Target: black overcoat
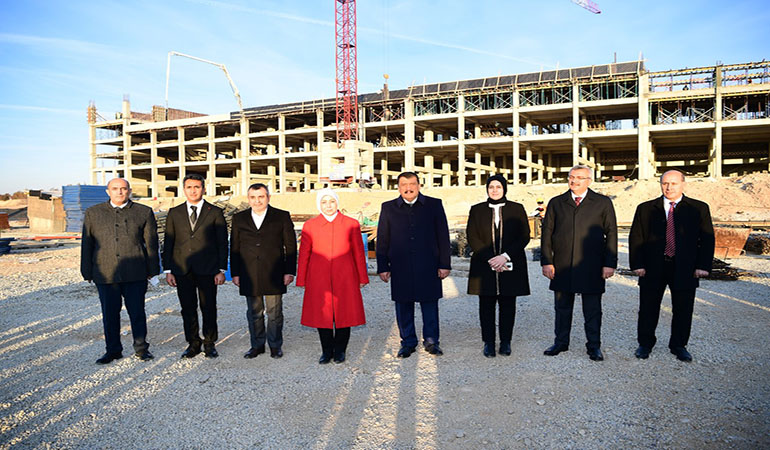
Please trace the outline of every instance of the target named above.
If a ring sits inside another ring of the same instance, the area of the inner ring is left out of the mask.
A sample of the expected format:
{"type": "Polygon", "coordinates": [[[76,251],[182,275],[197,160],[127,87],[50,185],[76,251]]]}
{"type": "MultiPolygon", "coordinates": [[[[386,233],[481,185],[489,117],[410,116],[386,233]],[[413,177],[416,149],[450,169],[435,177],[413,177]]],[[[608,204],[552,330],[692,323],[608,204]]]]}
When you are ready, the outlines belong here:
{"type": "Polygon", "coordinates": [[[282,278],[287,274],[296,275],[297,247],[296,238],[289,212],[268,205],[265,218],[258,230],[251,216],[251,208],[235,214],[232,221],[230,252],[231,275],[240,277],[239,294],[246,296],[279,295],[287,292],[282,278]]]}
{"type": "MultiPolygon", "coordinates": [[[[715,241],[713,226],[709,208],[706,203],[684,196],[674,209],[675,243],[674,273],[671,289],[690,289],[698,287],[699,279],[694,277],[694,270],[699,269],[711,272],[714,253],[715,241]]],[[[637,207],[629,237],[629,256],[630,268],[634,270],[643,268],[646,272],[645,276],[639,278],[639,284],[652,283],[659,284],[663,275],[667,220],[662,196],[655,199],[642,203],[637,207]]]]}
{"type": "Polygon", "coordinates": [[[177,277],[191,273],[198,275],[211,275],[219,273],[221,269],[227,269],[228,250],[227,245],[227,227],[222,210],[208,202],[204,201],[201,205],[197,220],[193,230],[187,212],[187,201],[171,209],[167,216],[162,259],[164,269],[169,270],[177,277]]]}
{"type": "Polygon", "coordinates": [[[530,294],[525,248],[530,239],[530,231],[527,217],[523,206],[519,203],[508,201],[501,208],[502,239],[500,252],[495,252],[492,239],[494,211],[487,202],[480,203],[471,207],[466,232],[468,242],[473,252],[471,259],[467,294],[491,296],[495,295],[510,296],[522,296],[530,294]],[[512,261],[513,271],[496,272],[489,267],[488,260],[500,253],[506,253],[512,261]]]}
{"type": "Polygon", "coordinates": [[[555,265],[555,278],[551,280],[549,288],[554,291],[593,294],[599,294],[605,292],[605,281],[603,277],[603,267],[617,268],[617,229],[615,212],[611,199],[588,189],[586,194],[580,205],[576,206],[569,191],[553,198],[549,201],[542,227],[541,244],[541,265],[555,265]]]}
{"type": "Polygon", "coordinates": [[[451,269],[451,252],[447,219],[440,199],[419,194],[414,206],[407,205],[402,197],[383,203],[378,224],[376,250],[378,273],[391,272],[390,282],[392,299],[397,302],[434,301],[442,297],[442,286],[437,269],[451,269]]]}
{"type": "Polygon", "coordinates": [[[152,208],[130,201],[124,208],[114,208],[109,201],[88,208],[85,214],[82,233],[81,248],[81,273],[84,279],[99,284],[108,284],[146,280],[160,272],[157,226],[152,208]]]}

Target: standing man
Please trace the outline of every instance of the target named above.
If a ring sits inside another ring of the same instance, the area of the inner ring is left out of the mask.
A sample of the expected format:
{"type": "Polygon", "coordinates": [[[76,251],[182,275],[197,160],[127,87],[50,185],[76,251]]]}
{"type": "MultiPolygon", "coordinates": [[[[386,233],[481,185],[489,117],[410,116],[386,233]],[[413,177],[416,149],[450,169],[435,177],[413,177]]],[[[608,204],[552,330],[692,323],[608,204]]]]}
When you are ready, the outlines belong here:
{"type": "Polygon", "coordinates": [[[247,297],[247,318],[250,335],[251,348],[244,354],[245,358],[251,359],[265,352],[266,339],[273,358],[282,358],[282,331],[283,325],[282,296],[287,290],[286,286],[292,282],[296,273],[297,249],[295,232],[289,212],[269,206],[270,195],[267,186],[261,183],[251,184],[248,190],[248,201],[251,209],[233,215],[230,254],[232,279],[234,284],[239,287],[240,294],[247,297]],[[264,320],[265,311],[268,317],[266,331],[264,320]]]}
{"type": "Polygon", "coordinates": [[[153,212],[149,207],[130,201],[131,189],[128,180],[115,178],[108,183],[107,190],[110,200],[87,209],[83,223],[81,254],[81,274],[85,280],[96,284],[100,299],[106,348],[106,353],[95,361],[99,364],[107,364],[122,357],[122,345],[120,341],[120,312],[124,301],[130,319],[135,356],[144,362],[153,358],[146,340],[147,329],[144,305],[148,279],[159,274],[159,261],[157,227],[153,212]]]}
{"type": "Polygon", "coordinates": [[[183,190],[187,201],[169,210],[166,223],[163,257],[163,265],[165,270],[167,283],[176,288],[180,303],[185,336],[188,346],[182,354],[182,358],[191,358],[200,353],[202,344],[206,357],[213,358],[219,356],[214,344],[218,338],[216,300],[217,286],[224,284],[227,265],[227,226],[221,209],[203,200],[205,192],[204,178],[197,174],[190,174],[183,178],[183,190]],[[199,335],[198,304],[200,304],[203,326],[203,340],[199,335]]]}
{"type": "Polygon", "coordinates": [[[581,294],[585,326],[587,353],[592,361],[602,361],[604,358],[600,348],[601,311],[601,297],[605,290],[605,280],[613,276],[617,263],[617,226],[613,204],[609,198],[588,189],[592,181],[591,168],[579,164],[570,170],[568,178],[569,191],[553,198],[548,203],[542,229],[541,245],[542,253],[541,258],[542,272],[550,281],[550,289],[554,291],[555,305],[555,343],[545,351],[544,355],[553,356],[568,350],[569,344],[575,294],[581,294]]]}
{"type": "Polygon", "coordinates": [[[400,197],[382,204],[377,233],[376,251],[379,276],[385,283],[392,279],[391,292],[401,339],[401,347],[396,356],[403,358],[409,357],[415,350],[418,342],[414,322],[414,303],[420,302],[423,320],[423,344],[426,351],[434,355],[444,354],[439,346],[439,324],[438,301],[442,296],[442,280],[448,276],[451,270],[449,233],[446,216],[440,199],[429,197],[419,193],[420,186],[417,175],[413,172],[404,172],[397,177],[400,197]]]}
{"type": "Polygon", "coordinates": [[[629,249],[630,267],[639,277],[640,295],[640,306],[638,318],[638,348],[635,353],[636,358],[647,359],[656,341],[655,331],[658,323],[661,303],[666,286],[670,288],[672,305],[672,319],[669,349],[680,361],[690,362],[693,358],[686,348],[690,335],[695,294],[700,278],[707,276],[711,270],[715,244],[714,232],[709,208],[706,203],[684,196],[685,175],[675,169],[664,173],[660,180],[663,196],[643,203],[637,207],[629,237],[629,249]]]}

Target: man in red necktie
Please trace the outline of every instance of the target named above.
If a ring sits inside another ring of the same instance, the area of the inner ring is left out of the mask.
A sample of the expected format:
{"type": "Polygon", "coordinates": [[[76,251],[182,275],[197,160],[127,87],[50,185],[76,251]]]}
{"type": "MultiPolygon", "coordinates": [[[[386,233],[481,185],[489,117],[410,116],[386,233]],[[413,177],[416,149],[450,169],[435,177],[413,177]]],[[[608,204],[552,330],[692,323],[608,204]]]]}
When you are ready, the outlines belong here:
{"type": "Polygon", "coordinates": [[[600,349],[601,311],[601,297],[605,290],[605,280],[613,276],[617,263],[617,231],[615,211],[611,199],[589,189],[592,179],[591,168],[579,165],[571,169],[568,176],[569,191],[553,198],[549,201],[542,227],[541,246],[541,263],[543,275],[550,280],[549,288],[554,291],[555,307],[555,340],[553,345],[543,352],[547,356],[555,356],[569,348],[570,334],[575,294],[581,294],[585,324],[587,354],[592,361],[602,361],[604,357],[600,349]]]}
{"type": "Polygon", "coordinates": [[[681,171],[671,170],[664,173],[661,179],[662,196],[640,204],[637,208],[629,237],[629,252],[630,268],[639,276],[640,304],[638,319],[638,348],[634,356],[646,360],[656,342],[655,330],[658,322],[661,302],[666,286],[670,288],[672,305],[671,336],[669,342],[670,351],[681,361],[689,362],[693,358],[686,348],[690,335],[695,294],[700,278],[707,276],[711,270],[714,251],[714,232],[709,208],[706,203],[684,196],[685,177],[681,171]]]}

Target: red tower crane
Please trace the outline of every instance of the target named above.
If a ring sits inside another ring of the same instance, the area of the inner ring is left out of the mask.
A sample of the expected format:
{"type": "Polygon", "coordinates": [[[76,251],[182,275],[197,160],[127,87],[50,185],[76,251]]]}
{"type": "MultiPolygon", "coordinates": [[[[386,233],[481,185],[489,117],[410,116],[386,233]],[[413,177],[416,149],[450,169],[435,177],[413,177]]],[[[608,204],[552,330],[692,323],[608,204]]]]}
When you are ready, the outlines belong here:
{"type": "Polygon", "coordinates": [[[356,0],[335,0],[335,27],[336,49],[336,121],[337,125],[336,136],[337,144],[339,148],[344,140],[358,140],[358,109],[357,76],[356,0]]]}

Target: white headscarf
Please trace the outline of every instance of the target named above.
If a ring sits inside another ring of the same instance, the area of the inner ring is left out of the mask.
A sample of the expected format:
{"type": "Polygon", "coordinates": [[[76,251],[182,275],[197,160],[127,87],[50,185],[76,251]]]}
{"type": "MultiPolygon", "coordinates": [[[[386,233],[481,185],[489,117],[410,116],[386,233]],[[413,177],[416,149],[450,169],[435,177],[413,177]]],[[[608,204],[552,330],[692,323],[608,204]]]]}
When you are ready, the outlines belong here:
{"type": "Polygon", "coordinates": [[[337,194],[331,188],[325,188],[318,191],[316,201],[317,208],[327,221],[332,222],[337,216],[338,212],[335,212],[332,216],[327,215],[322,211],[321,206],[321,202],[324,197],[328,196],[334,198],[337,203],[337,207],[339,211],[339,198],[337,194]]]}

